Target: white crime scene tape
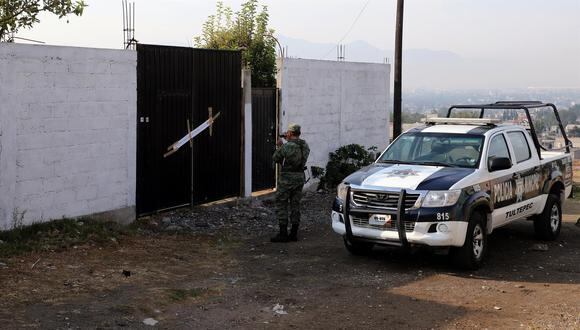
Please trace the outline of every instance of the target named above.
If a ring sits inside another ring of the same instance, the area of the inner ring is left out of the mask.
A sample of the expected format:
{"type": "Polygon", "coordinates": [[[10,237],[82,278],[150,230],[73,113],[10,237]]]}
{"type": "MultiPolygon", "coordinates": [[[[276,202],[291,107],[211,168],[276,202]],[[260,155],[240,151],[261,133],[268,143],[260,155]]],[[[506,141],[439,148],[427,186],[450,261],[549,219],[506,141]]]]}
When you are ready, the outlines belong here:
{"type": "Polygon", "coordinates": [[[211,117],[206,121],[190,132],[182,138],[167,148],[168,152],[164,154],[164,158],[174,153],[178,150],[189,141],[209,127],[211,127],[213,123],[220,115],[218,112],[214,117],[211,117]]]}

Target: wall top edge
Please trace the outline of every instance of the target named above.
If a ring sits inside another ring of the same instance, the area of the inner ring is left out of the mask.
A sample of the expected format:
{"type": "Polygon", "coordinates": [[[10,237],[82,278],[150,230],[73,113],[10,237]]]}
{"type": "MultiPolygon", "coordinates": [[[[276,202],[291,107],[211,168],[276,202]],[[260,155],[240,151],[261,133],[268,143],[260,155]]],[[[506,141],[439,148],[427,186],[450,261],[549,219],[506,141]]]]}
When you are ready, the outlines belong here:
{"type": "Polygon", "coordinates": [[[281,61],[285,63],[291,62],[298,63],[309,63],[332,64],[338,64],[336,63],[347,65],[375,66],[388,67],[392,65],[387,63],[367,62],[346,61],[326,60],[314,59],[292,58],[282,58],[278,57],[276,61],[281,61]]]}
{"type": "Polygon", "coordinates": [[[88,51],[95,51],[104,52],[119,53],[136,54],[136,50],[126,49],[97,48],[76,46],[49,45],[47,44],[28,44],[10,43],[6,43],[2,42],[4,43],[0,43],[0,50],[32,50],[32,49],[40,51],[44,49],[48,51],[55,50],[57,51],[71,49],[69,50],[88,51]]]}

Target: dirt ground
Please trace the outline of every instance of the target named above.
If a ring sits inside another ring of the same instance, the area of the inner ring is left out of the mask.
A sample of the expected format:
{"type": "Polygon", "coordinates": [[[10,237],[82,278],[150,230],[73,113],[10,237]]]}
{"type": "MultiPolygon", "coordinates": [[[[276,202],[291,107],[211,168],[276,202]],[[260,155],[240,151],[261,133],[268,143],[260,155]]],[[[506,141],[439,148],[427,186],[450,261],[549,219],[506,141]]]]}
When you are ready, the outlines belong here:
{"type": "Polygon", "coordinates": [[[151,328],[143,321],[164,329],[231,329],[306,328],[357,329],[361,328],[464,329],[480,328],[531,329],[580,329],[580,227],[575,224],[580,215],[580,202],[569,202],[565,208],[565,220],[559,240],[547,243],[548,251],[539,251],[531,223],[523,221],[498,230],[491,236],[487,262],[481,270],[473,272],[458,272],[443,254],[425,250],[415,250],[409,253],[391,248],[376,249],[369,257],[353,257],[344,249],[341,237],[332,232],[329,223],[330,194],[309,194],[305,198],[301,239],[298,243],[274,244],[269,242],[275,223],[271,202],[255,202],[249,205],[215,206],[191,211],[183,210],[144,219],[139,231],[106,244],[77,246],[61,252],[31,253],[0,261],[0,328],[74,329],[79,328],[151,328]]]}

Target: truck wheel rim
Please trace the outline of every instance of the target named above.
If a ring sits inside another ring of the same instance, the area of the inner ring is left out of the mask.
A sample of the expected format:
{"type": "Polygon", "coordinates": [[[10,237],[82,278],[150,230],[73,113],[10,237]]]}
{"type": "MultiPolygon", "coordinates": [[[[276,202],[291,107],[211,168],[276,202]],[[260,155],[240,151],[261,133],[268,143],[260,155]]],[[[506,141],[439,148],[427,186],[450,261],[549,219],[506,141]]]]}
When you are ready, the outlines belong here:
{"type": "Polygon", "coordinates": [[[558,207],[556,204],[554,204],[551,210],[550,221],[552,232],[556,232],[558,228],[560,220],[560,215],[558,207]]]}
{"type": "Polygon", "coordinates": [[[483,233],[482,229],[480,225],[476,225],[473,231],[473,250],[474,256],[476,259],[480,259],[482,255],[484,246],[483,233]]]}

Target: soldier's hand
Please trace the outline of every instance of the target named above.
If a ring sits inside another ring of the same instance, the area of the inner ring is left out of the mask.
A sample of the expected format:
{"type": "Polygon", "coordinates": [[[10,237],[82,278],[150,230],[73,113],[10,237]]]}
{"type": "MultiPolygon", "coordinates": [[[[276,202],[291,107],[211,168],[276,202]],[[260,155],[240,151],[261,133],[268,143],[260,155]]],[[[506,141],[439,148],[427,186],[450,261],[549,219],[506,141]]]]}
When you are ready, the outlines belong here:
{"type": "Polygon", "coordinates": [[[277,146],[282,146],[284,142],[283,139],[278,139],[277,144],[276,142],[277,146]]]}

